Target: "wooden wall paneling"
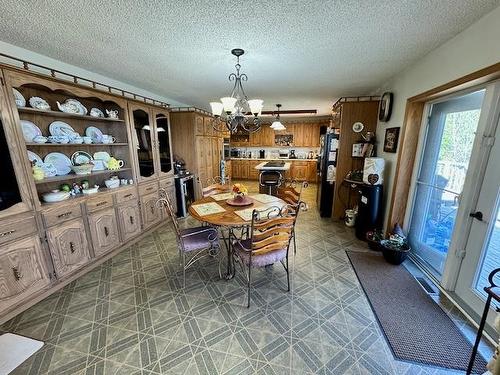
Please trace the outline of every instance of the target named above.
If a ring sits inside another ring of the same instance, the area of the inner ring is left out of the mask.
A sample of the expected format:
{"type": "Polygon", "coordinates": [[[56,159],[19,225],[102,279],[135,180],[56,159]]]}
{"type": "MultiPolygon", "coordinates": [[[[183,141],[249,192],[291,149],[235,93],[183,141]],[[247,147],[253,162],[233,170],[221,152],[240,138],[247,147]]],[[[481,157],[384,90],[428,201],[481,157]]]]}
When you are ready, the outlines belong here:
{"type": "Polygon", "coordinates": [[[363,168],[364,158],[352,158],[352,144],[361,140],[362,136],[352,130],[352,125],[356,122],[362,122],[364,125],[363,135],[368,131],[372,132],[376,131],[379,101],[364,101],[362,102],[347,102],[342,104],[340,124],[340,131],[339,148],[337,158],[336,179],[333,204],[332,217],[335,220],[343,218],[345,209],[344,202],[347,203],[351,198],[351,204],[355,204],[357,197],[357,193],[342,183],[344,179],[349,171],[363,168]]]}

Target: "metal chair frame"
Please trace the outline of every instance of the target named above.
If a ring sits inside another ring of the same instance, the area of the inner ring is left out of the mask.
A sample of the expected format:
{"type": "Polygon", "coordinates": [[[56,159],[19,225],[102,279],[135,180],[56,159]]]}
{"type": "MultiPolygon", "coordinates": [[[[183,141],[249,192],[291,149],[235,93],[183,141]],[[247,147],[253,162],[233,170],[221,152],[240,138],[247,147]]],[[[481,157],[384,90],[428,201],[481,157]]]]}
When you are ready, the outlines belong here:
{"type": "MultiPolygon", "coordinates": [[[[210,227],[201,227],[197,232],[183,234],[178,223],[168,194],[165,189],[160,189],[160,197],[155,204],[160,207],[164,207],[170,217],[176,236],[180,261],[183,271],[183,287],[185,287],[186,275],[186,270],[199,260],[208,256],[213,257],[218,256],[220,252],[219,237],[216,228],[210,227]],[[194,251],[187,252],[185,249],[184,240],[192,236],[197,235],[204,232],[208,232],[207,239],[210,243],[210,246],[194,251]],[[186,255],[190,253],[194,253],[191,257],[186,255]]],[[[219,256],[218,268],[219,270],[219,277],[222,278],[221,269],[221,257],[219,256]]]]}
{"type": "MultiPolygon", "coordinates": [[[[308,181],[299,182],[295,180],[291,180],[286,182],[284,187],[279,187],[277,194],[279,198],[283,200],[288,204],[292,205],[296,205],[300,204],[300,209],[304,211],[308,211],[308,207],[305,202],[301,201],[301,196],[303,189],[308,187],[308,181]],[[296,190],[297,186],[299,186],[299,190],[296,190]]],[[[296,243],[295,229],[292,235],[294,251],[295,256],[297,248],[296,243]]]]}

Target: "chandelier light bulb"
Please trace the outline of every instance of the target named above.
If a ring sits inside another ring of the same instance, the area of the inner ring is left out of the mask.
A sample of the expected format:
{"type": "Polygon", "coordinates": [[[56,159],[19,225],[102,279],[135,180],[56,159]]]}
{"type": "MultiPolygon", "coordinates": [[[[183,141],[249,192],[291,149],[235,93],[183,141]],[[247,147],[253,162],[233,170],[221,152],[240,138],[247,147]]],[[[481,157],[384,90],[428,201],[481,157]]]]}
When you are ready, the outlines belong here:
{"type": "Polygon", "coordinates": [[[229,113],[233,113],[235,110],[235,105],[237,101],[237,99],[232,97],[222,97],[221,100],[223,107],[224,112],[229,113]]]}
{"type": "Polygon", "coordinates": [[[263,100],[259,99],[251,99],[253,100],[248,100],[248,104],[250,109],[250,112],[255,115],[258,115],[261,111],[263,107],[263,100]]]}
{"type": "Polygon", "coordinates": [[[212,114],[215,116],[219,116],[222,114],[223,110],[223,104],[220,102],[210,102],[210,105],[212,110],[212,114]]]}

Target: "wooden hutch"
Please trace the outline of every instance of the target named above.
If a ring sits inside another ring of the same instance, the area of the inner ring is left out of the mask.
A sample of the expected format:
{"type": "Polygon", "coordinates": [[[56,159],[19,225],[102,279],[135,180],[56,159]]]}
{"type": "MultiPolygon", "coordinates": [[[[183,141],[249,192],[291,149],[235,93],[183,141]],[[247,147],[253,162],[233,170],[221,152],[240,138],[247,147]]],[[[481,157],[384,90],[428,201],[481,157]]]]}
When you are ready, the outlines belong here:
{"type": "Polygon", "coordinates": [[[174,194],[174,176],[170,134],[170,118],[168,105],[160,102],[33,64],[21,62],[24,66],[20,68],[9,65],[0,65],[0,145],[2,160],[0,226],[0,323],[4,322],[105,261],[161,223],[164,217],[155,204],[161,187],[174,194]],[[42,158],[50,152],[60,152],[69,157],[76,151],[84,151],[90,154],[100,151],[105,151],[124,162],[122,169],[94,172],[87,176],[71,174],[49,177],[37,182],[33,177],[28,151],[35,153],[42,158]],[[45,136],[49,135],[49,125],[56,120],[67,122],[81,136],[87,127],[94,126],[117,139],[113,144],[41,144],[24,141],[20,120],[27,120],[36,124],[45,136]],[[41,196],[65,183],[80,182],[87,179],[91,186],[97,183],[100,187],[97,193],[90,195],[79,194],[57,203],[44,203],[41,196]],[[118,119],[95,117],[65,113],[58,110],[56,101],[62,102],[70,98],[78,100],[89,110],[93,108],[118,111],[118,119]],[[36,96],[46,99],[52,110],[42,111],[28,106],[17,108],[12,89],[16,89],[27,99],[36,96]],[[133,184],[111,189],[104,188],[104,180],[115,174],[122,179],[132,180],[133,184]],[[32,72],[30,66],[47,71],[48,75],[32,72]]]}

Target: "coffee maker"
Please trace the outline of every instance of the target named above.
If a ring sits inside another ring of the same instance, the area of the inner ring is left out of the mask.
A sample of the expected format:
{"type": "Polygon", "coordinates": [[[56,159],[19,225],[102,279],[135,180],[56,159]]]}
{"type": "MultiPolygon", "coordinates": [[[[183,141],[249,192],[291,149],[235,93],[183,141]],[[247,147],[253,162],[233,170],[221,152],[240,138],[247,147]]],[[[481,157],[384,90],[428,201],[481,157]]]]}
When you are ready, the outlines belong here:
{"type": "Polygon", "coordinates": [[[259,158],[261,159],[265,159],[265,151],[266,150],[262,149],[260,150],[259,151],[259,158]]]}
{"type": "Polygon", "coordinates": [[[184,160],[180,159],[175,159],[174,162],[174,170],[175,174],[181,176],[188,175],[191,173],[186,169],[184,160]]]}

